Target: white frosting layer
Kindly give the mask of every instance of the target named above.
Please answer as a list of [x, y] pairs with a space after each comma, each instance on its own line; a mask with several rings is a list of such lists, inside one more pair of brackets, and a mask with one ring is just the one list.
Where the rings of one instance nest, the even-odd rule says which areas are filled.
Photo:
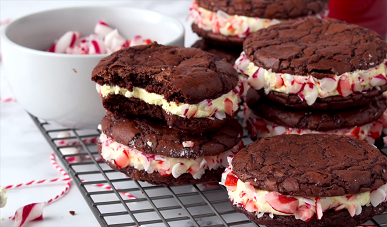
[[[248, 86], [257, 90], [264, 89], [266, 94], [273, 91], [289, 94], [297, 94], [301, 99], [306, 101], [311, 106], [316, 100], [318, 98], [323, 98], [340, 95], [344, 97], [352, 94], [366, 91], [375, 88], [380, 89], [379, 87], [387, 83], [387, 78], [386, 73], [387, 69], [387, 59], [382, 63], [366, 70], [359, 70], [321, 79], [318, 79], [310, 75], [293, 75], [285, 73], [277, 73], [255, 66], [247, 57], [243, 51], [240, 56], [235, 62], [234, 66], [239, 73], [244, 75], [247, 80]], [[372, 66], [373, 62], [368, 64]]]
[[[347, 209], [351, 216], [359, 215], [362, 210], [362, 206], [369, 206], [371, 205], [375, 207], [386, 200], [387, 183], [384, 185], [370, 192], [370, 191], [357, 194], [329, 197], [311, 197], [289, 196], [284, 196], [276, 192], [271, 192], [254, 188], [250, 182], [242, 182], [237, 176], [233, 174], [231, 165], [230, 164], [222, 175], [221, 184], [225, 186], [227, 189], [230, 200], [239, 207], [244, 207], [247, 211], [255, 213], [259, 219], [264, 213], [269, 213], [272, 218], [273, 214], [278, 215], [295, 215], [295, 219], [300, 219], [306, 221], [310, 220], [315, 214], [319, 220], [323, 216], [323, 212], [334, 209], [336, 211]], [[285, 201], [291, 201], [291, 203], [285, 203], [284, 200], [280, 200], [279, 197], [286, 198]]]
[[195, 24], [197, 24], [199, 28], [206, 30], [210, 30], [215, 33], [220, 34], [227, 36], [235, 36], [240, 38], [244, 38], [249, 34], [263, 28], [266, 28], [272, 25], [280, 23], [280, 20], [274, 19], [268, 19], [262, 18], [241, 16], [235, 15], [230, 15], [222, 11], [213, 12], [205, 9], [198, 6], [194, 0], [190, 9], [190, 16]]
[[384, 112], [384, 115], [380, 118], [372, 123], [367, 124], [365, 125], [326, 131], [315, 131], [307, 129], [291, 128], [292, 127], [281, 126], [274, 123], [266, 120], [262, 118], [251, 113], [247, 121], [252, 127], [250, 133], [253, 138], [264, 138], [273, 136], [277, 135], [292, 134], [319, 134], [323, 133], [326, 134], [330, 134], [343, 135], [360, 139], [369, 142], [370, 144], [374, 144], [376, 139], [380, 137], [385, 124], [387, 127], [387, 112]]
[[148, 93], [144, 88], [133, 87], [133, 91], [128, 91], [127, 89], [116, 86], [112, 86], [106, 85], [101, 86], [97, 85], [97, 89], [103, 98], [109, 95], [109, 94], [114, 95], [123, 95], [128, 98], [138, 98], [143, 101], [149, 104], [161, 106], [166, 112], [175, 115], [182, 117], [193, 118], [204, 118], [213, 116], [219, 119], [222, 119], [226, 117], [226, 114], [231, 115], [238, 110], [238, 101], [239, 85], [228, 93], [221, 96], [213, 100], [207, 99], [197, 104], [193, 104], [177, 103], [172, 101], [170, 102], [164, 99], [164, 95], [153, 93]]
[[[227, 151], [215, 156], [208, 156], [188, 159], [186, 158], [175, 158], [159, 155], [147, 154], [136, 149], [119, 143], [115, 141], [110, 137], [102, 133], [99, 139], [102, 145], [102, 149], [101, 153], [103, 158], [109, 161], [113, 161], [118, 167], [122, 168], [128, 166], [134, 167], [135, 169], [144, 170], [148, 173], [158, 172], [164, 176], [173, 174], [174, 179], [185, 173], [190, 173], [194, 179], [200, 179], [206, 170], [217, 169], [221, 167], [226, 167], [228, 164], [227, 157], [233, 157], [235, 153], [237, 153], [239, 149], [239, 144]], [[181, 147], [193, 147], [194, 145], [192, 141], [184, 141]], [[148, 141], [146, 145], [152, 147], [152, 143]], [[187, 152], [183, 150], [182, 153]]]

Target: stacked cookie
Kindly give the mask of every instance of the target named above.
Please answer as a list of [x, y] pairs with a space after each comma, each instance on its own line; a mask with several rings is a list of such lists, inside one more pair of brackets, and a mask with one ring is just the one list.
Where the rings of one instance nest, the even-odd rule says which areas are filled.
[[232, 57], [242, 52], [242, 45], [245, 39], [252, 33], [287, 20], [291, 20], [303, 18], [308, 16], [325, 17], [327, 13], [328, 0], [270, 0], [229, 0], [225, 1], [203, 0], [195, 0], [190, 9], [190, 17], [193, 21], [192, 26], [192, 30], [204, 39], [195, 43], [193, 47], [203, 48], [205, 50], [211, 50], [224, 56], [226, 51], [229, 60], [234, 63], [236, 58]]
[[378, 34], [370, 30], [333, 19], [325, 19], [310, 18], [300, 21], [283, 23], [258, 31], [247, 38], [244, 44], [244, 51], [236, 62], [235, 66], [240, 74], [246, 75], [249, 88], [246, 99], [247, 108], [245, 114], [247, 121], [247, 128], [253, 140], [275, 135], [290, 134], [323, 133], [341, 134], [355, 137], [373, 143], [381, 136], [382, 129], [386, 127], [386, 98], [382, 95], [387, 89], [386, 69], [387, 65], [387, 45]]
[[92, 72], [92, 80], [98, 84], [98, 90], [102, 98], [103, 106], [108, 111], [101, 123], [102, 132], [98, 146], [99, 153], [112, 168], [123, 173], [132, 178], [158, 185], [175, 185], [190, 184], [208, 181], [219, 180], [222, 172], [227, 165], [227, 157], [232, 156], [239, 150], [242, 136], [242, 127], [234, 118], [238, 110], [238, 98], [239, 88], [237, 72], [231, 65], [211, 54], [195, 48], [187, 48], [171, 46], [165, 46], [154, 43], [153, 44], [122, 49], [101, 60]]
[[387, 159], [378, 149], [364, 141], [351, 137], [329, 134], [307, 134], [303, 135], [289, 135], [275, 136], [256, 141], [240, 151], [233, 159], [222, 176], [222, 183], [226, 188], [233, 207], [254, 222], [268, 226], [296, 226], [300, 227], [317, 226], [339, 226], [354, 227], [365, 222], [387, 210]]

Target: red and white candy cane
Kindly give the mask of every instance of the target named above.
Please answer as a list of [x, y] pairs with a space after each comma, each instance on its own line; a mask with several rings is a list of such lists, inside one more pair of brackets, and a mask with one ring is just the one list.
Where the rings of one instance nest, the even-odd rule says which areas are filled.
[[52, 153], [50, 157], [50, 160], [53, 167], [58, 171], [65, 177], [68, 177], [68, 174], [60, 167], [59, 166], [56, 162], [54, 153]]
[[[54, 153], [51, 153], [50, 159], [52, 166], [59, 172], [60, 172], [63, 177], [61, 178], [56, 178], [49, 180], [46, 179], [42, 180], [34, 180], [27, 183], [18, 184], [5, 186], [5, 189], [14, 189], [26, 186], [41, 184], [45, 184], [63, 181], [67, 183], [65, 187], [59, 194], [45, 202], [41, 203], [35, 203], [29, 204], [19, 208], [16, 212], [14, 216], [9, 217], [10, 220], [15, 220], [16, 226], [21, 227], [26, 223], [33, 220], [38, 220], [42, 219], [43, 208], [48, 205], [58, 200], [64, 196], [69, 190], [71, 186], [71, 179], [68, 175], [66, 171], [61, 168], [56, 162]], [[102, 184], [92, 184], [95, 186], [106, 189], [111, 190], [113, 189], [110, 185]], [[132, 199], [137, 199], [133, 196], [126, 192], [121, 193], [125, 195]], [[119, 188], [115, 190], [120, 190]]]
[[43, 203], [37, 203], [29, 204], [18, 209], [14, 216], [9, 217], [10, 220], [15, 220], [17, 226], [20, 227], [24, 225], [25, 223], [29, 221], [42, 219], [42, 212], [44, 207], [58, 200], [64, 196], [69, 190], [71, 185], [71, 178], [69, 178], [67, 173], [60, 167], [56, 163], [54, 154], [52, 152], [50, 159], [52, 164], [54, 168], [60, 172], [65, 178], [58, 178], [50, 180], [31, 181], [25, 184], [21, 184], [13, 185], [6, 186], [6, 189], [17, 188], [28, 185], [48, 183], [57, 182], [60, 180], [64, 180], [66, 183], [65, 189], [58, 194], [54, 197]]
[[[110, 185], [104, 184], [94, 184], [94, 186], [100, 187], [105, 189], [112, 190], [112, 187]], [[122, 194], [123, 194], [130, 198], [131, 199], [137, 199], [136, 197], [132, 195], [127, 192], [122, 192]], [[116, 188], [116, 190], [122, 190], [117, 188]]]
[[[61, 153], [65, 155], [77, 154], [81, 151], [81, 147], [67, 147], [65, 148], [60, 148]], [[62, 139], [56, 141], [57, 146], [70, 146], [79, 145], [80, 143], [79, 141], [75, 141], [70, 139]], [[92, 137], [90, 138], [82, 139], [83, 144], [96, 144], [98, 137]], [[80, 162], [81, 160], [81, 156], [74, 156], [70, 157], [66, 157], [67, 161], [71, 163], [72, 162]], [[57, 137], [58, 138], [64, 138], [69, 137], [72, 135], [68, 132], [60, 132]], [[84, 157], [90, 160], [92, 159], [89, 155], [84, 156]], [[93, 157], [98, 161], [102, 161], [104, 159]]]
[[14, 185], [8, 185], [3, 188], [7, 190], [9, 189], [13, 189], [23, 187], [35, 185], [49, 184], [50, 183], [58, 182], [71, 180], [72, 179], [68, 177], [66, 178], [56, 178], [49, 180], [46, 179], [42, 180], [34, 180], [27, 183], [23, 183]]
[[[61, 172], [62, 175], [66, 177], [66, 176], [68, 177], [67, 173], [60, 167], [57, 164], [55, 158], [55, 156], [52, 152], [51, 157], [51, 163], [54, 167], [56, 169], [60, 172]], [[112, 190], [111, 186], [107, 184], [92, 184], [92, 185], [103, 188], [110, 190]], [[136, 197], [131, 195], [127, 192], [123, 192], [121, 193], [127, 196], [132, 199], [137, 199]], [[117, 189], [115, 190], [119, 190], [121, 189]]]

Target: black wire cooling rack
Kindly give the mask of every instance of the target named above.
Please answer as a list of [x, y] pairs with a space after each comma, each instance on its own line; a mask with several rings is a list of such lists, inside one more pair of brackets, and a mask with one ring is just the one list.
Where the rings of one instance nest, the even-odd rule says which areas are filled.
[[[39, 119], [30, 115], [33, 120], [53, 150], [57, 158], [77, 186], [101, 226], [111, 227], [134, 226], [209, 226], [213, 227], [224, 226], [260, 226], [249, 221], [246, 216], [235, 211], [231, 206], [226, 190], [214, 182], [184, 186], [174, 186], [170, 187], [156, 186], [130, 179], [123, 174], [112, 170], [108, 165], [101, 161], [94, 140], [100, 136], [100, 130], [80, 130], [62, 127]], [[369, 221], [364, 225], [387, 226], [387, 212]], [[64, 154], [67, 148], [76, 148], [81, 151], [77, 154]], [[67, 145], [61, 145], [60, 140], [70, 141]], [[81, 160], [77, 162], [69, 162], [69, 158]], [[136, 199], [131, 199], [128, 194], [133, 195]], [[97, 188], [96, 184], [102, 186]], [[245, 142], [249, 143], [246, 137]], [[61, 134], [61, 139], [57, 136]]]

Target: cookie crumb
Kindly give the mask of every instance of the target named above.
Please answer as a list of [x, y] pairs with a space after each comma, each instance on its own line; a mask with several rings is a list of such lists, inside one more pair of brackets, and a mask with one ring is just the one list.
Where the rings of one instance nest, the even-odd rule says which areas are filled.
[[74, 67], [73, 69], [74, 73], [77, 73], [77, 71]]
[[178, 213], [178, 215], [181, 215], [181, 213]]
[[73, 217], [75, 215], [75, 211], [69, 211], [69, 212]]

